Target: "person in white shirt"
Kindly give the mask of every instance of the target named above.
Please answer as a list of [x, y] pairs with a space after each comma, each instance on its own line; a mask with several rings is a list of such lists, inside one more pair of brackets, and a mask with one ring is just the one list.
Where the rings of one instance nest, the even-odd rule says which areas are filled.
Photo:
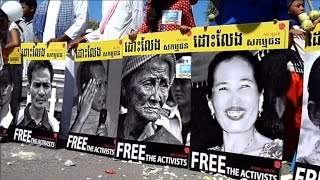
[[143, 19], [144, 13], [143, 11], [144, 5], [143, 1], [134, 1], [136, 0], [124, 1], [115, 0], [111, 1], [102, 1], [102, 17], [103, 17], [98, 29], [82, 37], [75, 40], [70, 44], [70, 48], [76, 48], [79, 43], [86, 42], [91, 42], [101, 40], [109, 40], [118, 39], [123, 37], [129, 33], [137, 30], [141, 26]]
[[88, 22], [88, 0], [54, 0], [56, 1], [50, 0], [48, 1], [43, 1], [37, 9], [33, 20], [34, 20], [33, 24], [35, 39], [36, 42], [60, 42], [69, 41], [78, 38], [81, 34], [85, 32]]
[[[191, 109], [191, 79], [185, 79], [175, 78], [171, 88], [171, 90], [174, 101], [176, 104], [175, 106], [171, 107], [165, 104], [163, 108], [162, 115], [167, 118], [161, 118], [161, 120], [156, 121], [156, 124], [164, 126], [168, 131], [174, 135], [179, 141], [185, 145], [190, 145], [190, 131]], [[164, 113], [167, 109], [169, 113]]]

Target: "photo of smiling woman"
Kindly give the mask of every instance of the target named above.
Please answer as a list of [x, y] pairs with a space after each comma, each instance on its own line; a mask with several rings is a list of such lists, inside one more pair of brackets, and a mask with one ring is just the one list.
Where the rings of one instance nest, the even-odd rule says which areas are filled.
[[162, 55], [147, 55], [127, 57], [123, 59], [122, 70], [121, 95], [121, 107], [118, 124], [118, 138], [127, 140], [140, 141], [153, 142], [169, 144], [182, 144], [169, 130], [156, 122], [162, 121], [162, 117], [161, 112], [164, 105], [168, 98], [170, 87], [172, 86], [175, 76], [175, 71], [176, 59], [174, 54], [164, 54]]
[[261, 110], [262, 102], [261, 94], [263, 90], [261, 77], [259, 60], [249, 51], [231, 51], [229, 52], [221, 52], [216, 55], [210, 64], [208, 70], [208, 93], [208, 103], [213, 119], [216, 119], [222, 130], [223, 141], [221, 145], [209, 148], [209, 150], [213, 150], [255, 156], [278, 159], [282, 159], [282, 141], [278, 139], [273, 140], [261, 134], [255, 127], [255, 123], [259, 117], [259, 111]]

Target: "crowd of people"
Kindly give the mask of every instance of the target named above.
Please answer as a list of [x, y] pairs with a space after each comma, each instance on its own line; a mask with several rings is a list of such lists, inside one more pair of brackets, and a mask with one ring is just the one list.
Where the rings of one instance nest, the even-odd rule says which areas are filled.
[[[251, 52], [229, 52], [217, 54], [208, 67], [207, 86], [201, 89], [192, 85], [190, 79], [175, 79], [176, 54], [127, 57], [123, 59], [121, 89], [121, 105], [126, 111], [119, 114], [118, 137], [124, 139], [190, 145], [190, 131], [194, 130], [199, 137], [203, 137], [202, 127], [192, 117], [206, 116], [206, 112], [193, 104], [201, 103], [210, 104], [206, 108], [217, 122], [216, 126], [222, 128], [222, 141], [204, 148], [265, 157], [272, 156], [264, 147], [282, 148], [282, 138], [285, 142], [283, 157], [289, 161], [297, 147], [302, 108], [303, 62], [306, 34], [297, 18], [304, 10], [304, 0], [245, 0], [241, 1], [225, 0], [211, 0], [218, 13], [215, 20], [210, 22], [210, 26], [284, 20], [290, 20], [289, 39], [289, 51], [271, 51], [259, 62], [266, 65], [259, 76], [257, 60]], [[3, 57], [5, 59], [7, 52], [25, 42], [68, 42], [69, 50], [76, 49], [79, 43], [119, 39], [127, 35], [134, 41], [140, 33], [158, 32], [178, 30], [185, 34], [196, 26], [191, 6], [196, 4], [198, 0], [179, 0], [169, 1], [149, 0], [145, 1], [125, 0], [102, 1], [102, 18], [98, 29], [86, 34], [89, 20], [88, 0], [45, 0], [38, 4], [36, 0], [20, 0], [20, 3], [11, 0], [3, 4], [0, 10], [0, 38]], [[5, 64], [0, 72], [0, 110], [1, 126], [8, 128], [9, 120], [18, 115], [17, 125], [59, 132], [58, 121], [46, 113], [46, 103], [49, 97], [53, 75], [51, 62], [43, 61], [23, 64], [14, 68]], [[71, 119], [70, 132], [106, 136], [108, 128], [99, 122], [100, 113], [104, 108], [106, 98], [107, 78], [106, 70], [101, 61], [83, 63], [78, 69], [80, 74], [77, 86], [80, 95], [79, 103], [76, 107], [76, 116]], [[20, 114], [12, 96], [18, 97], [21, 93], [21, 79], [12, 77], [12, 73], [21, 77], [23, 66], [28, 66], [28, 90], [31, 94], [32, 102]], [[182, 17], [176, 21], [167, 21], [163, 19], [175, 13]], [[232, 95], [242, 96], [238, 91], [250, 94], [248, 99]], [[171, 95], [175, 105], [169, 107], [167, 101]], [[166, 105], [169, 112], [166, 116], [163, 110]], [[313, 24], [319, 23], [320, 18], [313, 20]], [[273, 157], [280, 159], [282, 152]], [[191, 98], [191, 91], [197, 95]], [[260, 132], [269, 127], [270, 131]], [[242, 118], [248, 121], [237, 121]], [[159, 121], [163, 116], [167, 119]], [[204, 123], [206, 127], [211, 126]]]

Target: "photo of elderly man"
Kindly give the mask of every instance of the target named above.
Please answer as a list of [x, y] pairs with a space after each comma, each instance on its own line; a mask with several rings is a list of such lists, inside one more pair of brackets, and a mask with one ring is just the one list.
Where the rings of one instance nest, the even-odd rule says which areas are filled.
[[175, 71], [176, 59], [174, 54], [164, 54], [162, 55], [152, 55], [132, 56], [123, 59], [122, 72], [121, 99], [121, 108], [118, 123], [118, 138], [122, 139], [140, 141], [182, 145], [182, 143], [168, 130], [164, 127], [160, 125], [157, 125], [156, 121], [161, 121], [162, 117], [161, 112], [163, 106], [167, 100], [169, 93], [169, 91], [175, 77]]
[[47, 110], [49, 99], [51, 97], [54, 72], [52, 65], [49, 61], [31, 61], [28, 67], [27, 72], [27, 81], [28, 79], [27, 88], [27, 92], [31, 98], [31, 102], [26, 104], [25, 108], [20, 109], [17, 122], [17, 126], [23, 127], [40, 130], [44, 130], [48, 131], [59, 132], [59, 122], [54, 116], [50, 114]]

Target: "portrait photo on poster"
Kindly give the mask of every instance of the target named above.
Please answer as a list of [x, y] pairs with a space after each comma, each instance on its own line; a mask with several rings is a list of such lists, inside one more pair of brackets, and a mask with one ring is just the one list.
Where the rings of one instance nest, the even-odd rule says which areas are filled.
[[121, 75], [121, 60], [118, 59], [114, 60], [89, 60], [74, 63], [74, 75], [73, 98], [72, 109], [67, 143], [66, 144], [66, 148], [68, 149], [86, 152], [104, 156], [113, 157], [116, 141], [119, 110]]
[[[160, 55], [146, 55], [125, 57], [123, 60], [122, 71], [120, 110], [118, 129], [118, 138], [126, 140], [151, 142], [178, 145], [183, 145], [187, 144], [189, 133], [188, 129], [190, 117], [188, 110], [190, 113], [190, 90], [191, 84], [190, 79], [176, 79], [176, 61], [183, 56], [172, 54], [162, 54]], [[185, 106], [183, 113], [179, 107], [179, 102], [181, 107]], [[186, 125], [184, 131], [182, 125]], [[186, 92], [182, 91], [182, 87]]]
[[[13, 127], [15, 123], [17, 115], [17, 112], [19, 104], [18, 102], [20, 98], [21, 90], [21, 77], [18, 77], [19, 71], [21, 75], [22, 70], [22, 66], [18, 64], [12, 65], [14, 64], [4, 64], [1, 70], [0, 71], [0, 80], [1, 78], [0, 85], [0, 142], [4, 142], [4, 141], [8, 140], [9, 132], [9, 128]], [[17, 76], [14, 77], [14, 75], [18, 75]]]
[[103, 61], [90, 61], [75, 63], [75, 67], [74, 72], [75, 72], [74, 101], [74, 105], [72, 109], [72, 115], [70, 123], [70, 132], [75, 133], [82, 134], [103, 136], [106, 137], [107, 135], [106, 122], [108, 117], [106, 105], [107, 101], [108, 79], [108, 72], [107, 61]]
[[192, 103], [191, 116], [192, 121], [191, 132], [191, 148], [198, 151], [216, 151], [282, 160], [283, 140], [283, 124], [287, 109], [286, 106], [285, 95], [289, 85], [289, 73], [287, 69], [287, 50], [270, 50], [269, 52], [265, 52], [261, 56], [261, 52], [239, 51], [229, 51], [206, 53], [192, 53], [192, 90], [191, 99]]
[[26, 62], [22, 73], [22, 85], [20, 101], [20, 107], [16, 125], [21, 128], [27, 128], [33, 130], [39, 130], [58, 133], [60, 128], [59, 124], [61, 119], [64, 89], [65, 71], [65, 61], [60, 61], [37, 60]]
[[300, 133], [298, 148], [297, 153], [297, 162], [306, 165], [317, 166], [319, 169], [320, 163], [320, 108], [320, 51], [314, 51], [312, 52], [307, 52], [305, 56], [304, 82], [303, 93], [303, 98], [302, 115]]

